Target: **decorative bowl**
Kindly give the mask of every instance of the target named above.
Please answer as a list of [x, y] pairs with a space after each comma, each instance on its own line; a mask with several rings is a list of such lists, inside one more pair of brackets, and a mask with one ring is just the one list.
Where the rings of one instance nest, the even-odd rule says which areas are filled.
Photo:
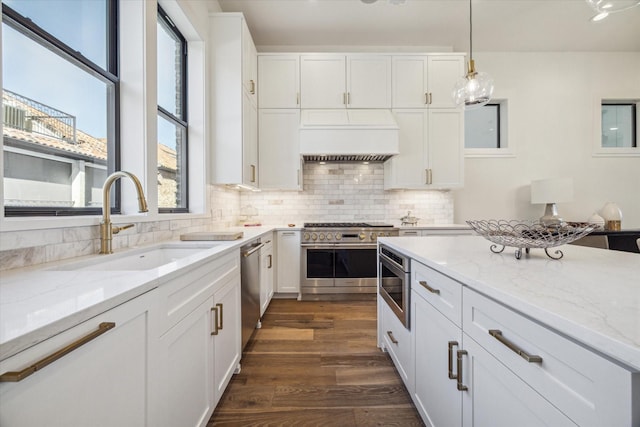
[[[567, 222], [557, 226], [546, 226], [537, 221], [509, 220], [470, 220], [466, 223], [480, 235], [495, 244], [490, 246], [491, 252], [500, 253], [508, 246], [517, 248], [515, 255], [517, 259], [521, 258], [523, 248], [528, 255], [531, 248], [542, 248], [551, 259], [559, 259], [563, 257], [562, 251], [556, 250], [553, 255], [549, 253], [548, 248], [554, 247], [573, 242], [599, 228], [598, 224], [579, 222]], [[503, 247], [498, 249], [497, 244]]]

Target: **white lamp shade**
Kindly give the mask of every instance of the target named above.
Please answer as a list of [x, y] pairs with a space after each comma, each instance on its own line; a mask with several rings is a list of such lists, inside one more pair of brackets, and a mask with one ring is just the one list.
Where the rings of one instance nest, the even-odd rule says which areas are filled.
[[531, 204], [540, 204], [564, 202], [569, 202], [573, 200], [573, 178], [556, 178], [550, 179], [536, 180], [531, 182]]

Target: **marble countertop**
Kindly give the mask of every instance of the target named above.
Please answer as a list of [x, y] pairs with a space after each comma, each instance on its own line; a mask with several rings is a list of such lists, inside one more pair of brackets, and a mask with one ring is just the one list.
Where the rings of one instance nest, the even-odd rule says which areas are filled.
[[491, 298], [588, 347], [596, 350], [635, 371], [640, 371], [640, 255], [573, 245], [565, 245], [551, 250], [561, 249], [565, 256], [560, 260], [551, 260], [541, 249], [532, 249], [530, 255], [517, 260], [514, 255], [514, 248], [507, 247], [501, 254], [492, 253], [489, 248], [490, 242], [479, 236], [435, 236], [431, 237], [404, 237], [380, 238], [379, 242], [385, 244]]
[[140, 248], [121, 249], [112, 255], [94, 255], [3, 272], [0, 284], [0, 361], [46, 339], [155, 288], [175, 276], [183, 273], [184, 269], [194, 267], [234, 250], [270, 231], [295, 228], [271, 226], [257, 227], [233, 227], [224, 231], [243, 231], [243, 238], [233, 241], [199, 242], [191, 241], [170, 243], [189, 245], [210, 243], [214, 246], [157, 268], [141, 271], [108, 271], [62, 270], [69, 264], [88, 261], [92, 259], [103, 260], [113, 256], [120, 256]]

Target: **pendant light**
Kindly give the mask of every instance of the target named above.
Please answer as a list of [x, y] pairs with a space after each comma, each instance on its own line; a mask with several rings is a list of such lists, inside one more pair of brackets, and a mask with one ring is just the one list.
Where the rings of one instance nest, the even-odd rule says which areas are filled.
[[470, 44], [468, 67], [466, 75], [458, 79], [454, 87], [452, 95], [456, 105], [464, 105], [465, 110], [481, 107], [489, 102], [491, 98], [494, 89], [493, 80], [487, 73], [476, 71], [472, 53], [472, 1], [469, 0], [469, 32]]
[[611, 13], [613, 13], [626, 10], [640, 5], [640, 0], [586, 0], [596, 14], [589, 20], [594, 21], [599, 21], [607, 17]]

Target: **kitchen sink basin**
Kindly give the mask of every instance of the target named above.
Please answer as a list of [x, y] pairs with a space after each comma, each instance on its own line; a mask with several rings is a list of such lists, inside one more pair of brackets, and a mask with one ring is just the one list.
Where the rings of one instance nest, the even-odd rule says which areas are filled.
[[146, 248], [136, 249], [108, 255], [95, 256], [90, 259], [56, 267], [51, 270], [64, 271], [141, 271], [154, 269], [169, 264], [212, 248], [218, 246], [218, 244], [206, 244], [186, 245], [177, 243], [175, 244], [162, 244]]

